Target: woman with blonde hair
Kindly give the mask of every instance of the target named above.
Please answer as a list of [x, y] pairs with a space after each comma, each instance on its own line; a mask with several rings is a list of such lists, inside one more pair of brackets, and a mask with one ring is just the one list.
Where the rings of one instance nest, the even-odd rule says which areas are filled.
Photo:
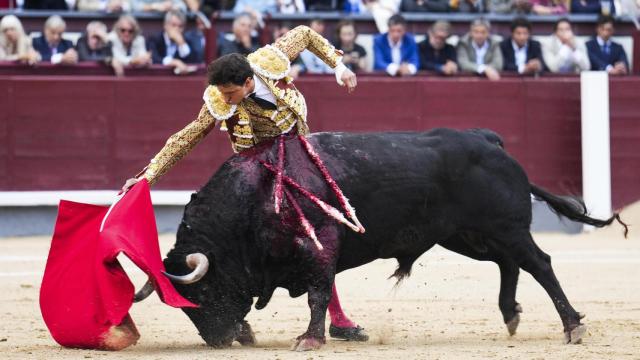
[[39, 59], [39, 54], [33, 49], [31, 40], [26, 34], [20, 21], [15, 15], [5, 15], [0, 21], [0, 61], [18, 61], [30, 64], [35, 64]]
[[112, 45], [112, 52], [114, 58], [124, 65], [141, 66], [145, 66], [151, 64], [151, 56], [147, 51], [144, 38], [141, 34], [141, 30], [135, 18], [130, 15], [121, 15], [117, 21], [108, 37]]

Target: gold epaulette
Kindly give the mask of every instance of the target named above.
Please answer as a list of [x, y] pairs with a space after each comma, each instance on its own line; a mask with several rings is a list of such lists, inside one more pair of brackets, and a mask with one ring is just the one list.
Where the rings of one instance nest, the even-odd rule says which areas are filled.
[[204, 90], [203, 99], [208, 109], [211, 114], [216, 120], [222, 121], [228, 119], [235, 114], [238, 105], [233, 105], [227, 104], [224, 100], [222, 95], [219, 91], [216, 86], [210, 85]]
[[248, 55], [247, 58], [254, 72], [269, 79], [275, 80], [279, 80], [287, 76], [290, 70], [290, 62], [287, 56], [279, 49], [271, 45], [267, 45]]

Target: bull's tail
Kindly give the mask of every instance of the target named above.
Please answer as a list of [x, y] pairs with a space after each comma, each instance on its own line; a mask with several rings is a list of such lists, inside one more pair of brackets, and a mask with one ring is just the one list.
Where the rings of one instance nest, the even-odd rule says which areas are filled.
[[621, 220], [619, 214], [615, 213], [609, 218], [605, 220], [598, 219], [588, 216], [588, 211], [583, 201], [575, 197], [561, 197], [553, 194], [533, 184], [530, 184], [531, 192], [537, 199], [545, 201], [548, 205], [556, 214], [564, 216], [572, 220], [600, 228], [609, 225], [615, 220], [624, 227], [624, 236], [627, 237], [628, 231], [628, 225]]

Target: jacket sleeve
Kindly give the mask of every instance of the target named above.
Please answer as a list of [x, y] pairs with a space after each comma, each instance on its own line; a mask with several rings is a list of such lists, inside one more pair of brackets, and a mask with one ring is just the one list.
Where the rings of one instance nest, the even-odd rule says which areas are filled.
[[383, 43], [380, 39], [382, 38], [377, 37], [374, 41], [374, 70], [386, 70], [387, 66], [391, 63], [385, 59], [384, 56], [384, 52], [382, 48], [383, 44]]
[[[490, 47], [489, 51], [493, 50], [493, 52], [490, 64], [488, 64], [498, 71], [502, 71], [504, 66], [504, 60], [500, 46], [496, 46], [491, 49]], [[517, 67], [516, 70], [517, 72]]]
[[155, 37], [150, 37], [148, 40], [148, 49], [151, 53], [152, 58], [152, 62], [155, 64], [162, 64], [162, 60], [164, 56], [165, 55], [161, 54], [158, 48], [158, 41]]
[[496, 61], [496, 53], [500, 53], [502, 56], [503, 68], [504, 71], [508, 71], [517, 72], [518, 70], [517, 66], [515, 63], [515, 55], [513, 59], [510, 55], [511, 48], [511, 41], [505, 41], [501, 42], [499, 48], [493, 55], [492, 60], [490, 65], [499, 71], [500, 69], [496, 67], [495, 59]]
[[410, 37], [409, 46], [409, 57], [407, 58], [407, 62], [414, 65], [416, 69], [416, 70], [420, 68], [420, 60], [418, 52], [418, 48], [413, 36]]
[[588, 56], [591, 66], [591, 70], [605, 70], [608, 64], [606, 62], [601, 56], [599, 50], [598, 52], [598, 47], [594, 40], [591, 40], [587, 45]]
[[154, 157], [138, 176], [143, 174], [151, 186], [155, 182], [188, 153], [194, 148], [197, 143], [201, 140], [212, 130], [215, 125], [215, 120], [209, 111], [206, 105], [203, 105], [197, 118], [180, 131], [176, 133], [169, 138], [164, 146]]
[[333, 69], [337, 66], [342, 57], [342, 52], [336, 49], [322, 36], [307, 26], [297, 26], [275, 42], [273, 46], [281, 51], [292, 61], [297, 58], [301, 52], [307, 49], [317, 56], [325, 63]]
[[458, 63], [461, 69], [460, 70], [477, 73], [477, 64], [469, 58], [467, 48], [465, 43], [459, 42], [457, 49], [457, 55]]

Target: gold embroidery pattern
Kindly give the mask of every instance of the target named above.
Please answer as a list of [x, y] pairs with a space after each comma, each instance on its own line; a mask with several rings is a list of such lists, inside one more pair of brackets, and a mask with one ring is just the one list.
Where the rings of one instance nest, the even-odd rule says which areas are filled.
[[176, 163], [192, 150], [195, 145], [211, 131], [215, 125], [215, 120], [209, 111], [207, 106], [203, 105], [197, 118], [183, 129], [170, 137], [162, 149], [155, 156], [147, 167], [144, 176], [148, 181], [152, 185]]
[[274, 46], [280, 50], [292, 61], [304, 50], [307, 49], [320, 58], [324, 62], [332, 68], [336, 67], [342, 56], [342, 52], [334, 48], [324, 37], [317, 33], [307, 26], [301, 25], [287, 32], [284, 36], [277, 40]]
[[275, 47], [270, 45], [267, 45], [248, 55], [248, 60], [254, 72], [262, 76], [270, 79], [277, 80], [284, 78], [290, 72], [290, 62], [287, 56], [282, 51]]
[[253, 131], [251, 124], [251, 116], [243, 106], [239, 106], [237, 110], [238, 116], [238, 122], [233, 128], [233, 137], [232, 146], [234, 151], [238, 152], [251, 147], [255, 145], [255, 141]]

